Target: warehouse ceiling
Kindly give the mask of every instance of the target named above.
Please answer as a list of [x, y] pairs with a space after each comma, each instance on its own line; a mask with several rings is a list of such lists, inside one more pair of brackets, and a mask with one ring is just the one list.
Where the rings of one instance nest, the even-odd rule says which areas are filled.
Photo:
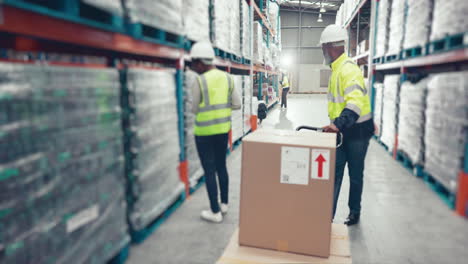
[[277, 2], [281, 3], [280, 4], [282, 9], [286, 9], [295, 10], [299, 11], [299, 7], [301, 7], [302, 11], [308, 10], [312, 10], [316, 11], [320, 10], [321, 7], [325, 8], [326, 12], [336, 12], [339, 8], [340, 6], [343, 2], [343, 0], [321, 0], [323, 1], [317, 0], [282, 0]]

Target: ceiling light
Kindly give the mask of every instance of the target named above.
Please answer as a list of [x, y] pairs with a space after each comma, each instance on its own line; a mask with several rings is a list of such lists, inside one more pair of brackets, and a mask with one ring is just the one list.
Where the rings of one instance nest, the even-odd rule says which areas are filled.
[[320, 13], [325, 13], [326, 11], [326, 9], [322, 6], [320, 9]]
[[318, 17], [317, 23], [318, 22], [323, 22], [322, 16], [321, 12]]

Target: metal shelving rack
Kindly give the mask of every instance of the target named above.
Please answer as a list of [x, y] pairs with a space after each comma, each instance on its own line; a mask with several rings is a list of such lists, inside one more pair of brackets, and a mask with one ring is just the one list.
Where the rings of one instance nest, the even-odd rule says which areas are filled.
[[[419, 74], [425, 75], [435, 73], [459, 71], [468, 69], [468, 46], [466, 42], [467, 32], [461, 34], [465, 36], [463, 44], [453, 48], [447, 48], [429, 53], [423, 53], [418, 56], [406, 58], [400, 54], [399, 58], [395, 61], [390, 62], [386, 62], [384, 57], [374, 59], [377, 30], [376, 25], [378, 16], [379, 2], [380, 1], [376, 0], [372, 2], [372, 9], [371, 20], [373, 31], [371, 30], [371, 38], [369, 58], [369, 70], [371, 82], [371, 97], [372, 109], [374, 109], [375, 94], [374, 83], [382, 80], [386, 74], [400, 74], [400, 82], [406, 81], [410, 75]], [[468, 216], [468, 139], [465, 148], [465, 154], [462, 168], [460, 168], [458, 193], [454, 194], [440, 194], [443, 200], [460, 215], [464, 216]], [[438, 185], [437, 180], [423, 170], [415, 170], [412, 172], [417, 176], [422, 177], [426, 180], [431, 179]], [[398, 141], [396, 136], [392, 154], [393, 158], [398, 160], [397, 153]], [[430, 186], [438, 192], [438, 187]], [[398, 117], [395, 125], [398, 127]], [[377, 137], [376, 141], [381, 142]], [[425, 46], [430, 46], [430, 42]]]
[[[350, 17], [342, 26], [348, 30], [348, 34], [350, 37], [348, 43], [348, 56], [352, 58], [359, 66], [363, 67], [367, 67], [369, 60], [369, 56], [370, 55], [369, 46], [366, 51], [362, 52], [358, 52], [358, 44], [362, 41], [369, 41], [370, 30], [371, 12], [371, 7], [372, 1], [368, 0], [361, 0], [352, 13]], [[368, 71], [364, 70], [364, 75], [368, 77]]]
[[[270, 5], [270, 0], [246, 0], [253, 8], [253, 16], [255, 21], [259, 21], [263, 28], [264, 38], [268, 48], [271, 42], [277, 42], [278, 40], [277, 35], [278, 29], [273, 29], [266, 16], [263, 10], [268, 9], [269, 3]], [[256, 75], [258, 87], [257, 86], [258, 94], [258, 99], [263, 101], [264, 97], [262, 86], [265, 79], [269, 80], [272, 84], [276, 92], [276, 96], [278, 96], [278, 80], [277, 82], [279, 73], [277, 69], [273, 69], [264, 65], [260, 65], [254, 64], [252, 69], [252, 73]], [[268, 96], [266, 96], [265, 101], [269, 109], [273, 107], [278, 101], [277, 99], [272, 102], [268, 102]], [[278, 28], [280, 23], [278, 21]], [[266, 73], [268, 77], [265, 76]], [[272, 78], [268, 76], [273, 76]], [[279, 18], [279, 12], [278, 15]]]
[[[188, 164], [186, 160], [184, 130], [184, 68], [189, 59], [187, 41], [174, 45], [174, 43], [160, 43], [143, 39], [134, 38], [124, 30], [85, 22], [51, 14], [40, 9], [31, 8], [9, 4], [15, 1], [0, 1], [0, 54], [0, 60], [10, 61], [2, 51], [6, 49], [18, 50], [27, 53], [51, 52], [86, 56], [89, 55], [107, 58], [108, 65], [97, 65], [101, 67], [119, 67], [119, 62], [124, 59], [161, 64], [176, 69], [176, 86], [179, 138], [179, 142], [181, 147], [179, 172], [181, 180], [188, 186]], [[247, 75], [268, 73], [277, 76], [277, 72], [262, 65], [254, 65], [251, 59], [249, 64], [235, 62], [226, 58], [218, 57], [214, 60], [216, 66], [231, 73]], [[250, 19], [252, 28], [254, 15], [261, 19], [263, 27], [268, 30], [267, 36], [274, 38], [276, 32], [271, 27], [265, 16], [260, 10], [253, 0], [244, 0], [250, 5]], [[178, 205], [168, 209], [168, 213], [172, 212]], [[193, 192], [195, 190], [186, 188], [186, 192]], [[158, 226], [154, 226], [149, 232], [153, 232]]]

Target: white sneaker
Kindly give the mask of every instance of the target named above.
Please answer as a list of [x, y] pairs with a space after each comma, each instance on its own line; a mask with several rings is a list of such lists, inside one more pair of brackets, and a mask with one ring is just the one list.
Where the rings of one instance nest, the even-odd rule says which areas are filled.
[[223, 202], [220, 206], [221, 213], [223, 214], [227, 214], [228, 210], [228, 204], [223, 204]]
[[221, 212], [216, 213], [216, 214], [214, 213], [210, 210], [203, 210], [201, 213], [201, 218], [204, 220], [211, 222], [218, 223], [222, 222], [223, 218]]

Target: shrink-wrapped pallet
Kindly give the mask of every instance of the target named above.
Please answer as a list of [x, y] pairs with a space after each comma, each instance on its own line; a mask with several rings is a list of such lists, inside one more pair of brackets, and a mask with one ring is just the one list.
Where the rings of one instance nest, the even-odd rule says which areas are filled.
[[386, 75], [384, 81], [383, 101], [382, 120], [382, 126], [381, 141], [388, 147], [389, 151], [393, 151], [395, 143], [397, 120], [398, 107], [398, 103], [399, 85], [400, 75]]
[[428, 84], [425, 133], [425, 170], [453, 193], [457, 193], [458, 183], [458, 175], [462, 168], [466, 149], [468, 125], [468, 110], [467, 106], [468, 98], [468, 71], [458, 72], [435, 74]]
[[126, 13], [131, 22], [138, 23], [155, 28], [164, 30], [172, 33], [181, 35], [183, 34], [182, 9], [182, 0], [160, 0], [156, 1], [150, 0], [123, 0]]
[[430, 80], [426, 78], [416, 83], [412, 83], [408, 81], [404, 82], [401, 86], [400, 94], [398, 135], [398, 149], [408, 156], [413, 164], [423, 165], [424, 157], [424, 136], [425, 116], [424, 112], [426, 108], [426, 101], [427, 85]]

